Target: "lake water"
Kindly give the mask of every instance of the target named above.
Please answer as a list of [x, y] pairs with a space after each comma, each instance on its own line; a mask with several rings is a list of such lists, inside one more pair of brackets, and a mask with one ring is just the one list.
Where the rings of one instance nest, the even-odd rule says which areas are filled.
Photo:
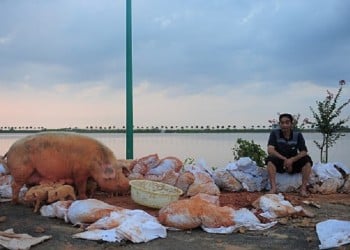
[[[232, 148], [236, 143], [237, 139], [241, 138], [249, 141], [254, 140], [255, 143], [260, 145], [265, 151], [269, 133], [199, 133], [187, 134], [177, 133], [162, 133], [146, 134], [134, 133], [134, 158], [139, 158], [150, 154], [157, 153], [160, 158], [168, 156], [175, 156], [182, 160], [184, 160], [189, 157], [196, 159], [202, 159], [206, 162], [208, 166], [223, 167], [233, 160], [233, 155]], [[85, 135], [95, 138], [100, 141], [110, 148], [115, 154], [118, 159], [125, 159], [126, 155], [125, 145], [126, 143], [125, 134], [99, 133], [89, 133]], [[329, 155], [329, 162], [341, 162], [350, 167], [350, 157], [349, 153], [350, 141], [350, 134], [348, 133], [338, 140], [334, 147], [330, 148]], [[319, 150], [312, 141], [315, 140], [320, 141], [322, 135], [318, 133], [304, 133], [304, 135], [310, 155], [315, 163], [320, 161]], [[12, 144], [17, 140], [29, 134], [0, 134], [0, 155], [4, 155]]]

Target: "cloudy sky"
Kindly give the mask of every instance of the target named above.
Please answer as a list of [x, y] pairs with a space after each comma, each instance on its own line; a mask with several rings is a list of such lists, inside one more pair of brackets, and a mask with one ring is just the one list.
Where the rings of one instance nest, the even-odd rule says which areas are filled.
[[[349, 98], [350, 94], [350, 14], [350, 0], [307, 0], [266, 1], [226, 0], [132, 0], [133, 22], [133, 80], [134, 126], [234, 125], [238, 126], [268, 125], [268, 120], [277, 117], [278, 112], [300, 113], [302, 117], [311, 117], [310, 106], [316, 107], [316, 101], [325, 98], [327, 89], [335, 93], [340, 79], [346, 80], [342, 100]], [[0, 0], [0, 108], [1, 126], [41, 126], [49, 128], [99, 126], [124, 126], [126, 121], [125, 66], [125, 8], [125, 0], [58, 0], [54, 1], [38, 0]]]

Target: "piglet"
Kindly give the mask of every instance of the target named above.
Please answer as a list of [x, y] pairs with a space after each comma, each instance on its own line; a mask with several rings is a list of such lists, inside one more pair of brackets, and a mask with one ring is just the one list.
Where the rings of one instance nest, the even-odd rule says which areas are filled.
[[48, 191], [48, 197], [47, 201], [48, 203], [52, 203], [59, 200], [61, 201], [65, 200], [69, 198], [73, 200], [76, 200], [76, 197], [74, 189], [71, 185], [61, 185], [63, 186], [59, 186], [54, 189]]
[[55, 189], [51, 186], [43, 185], [39, 185], [31, 187], [27, 192], [26, 192], [24, 197], [24, 201], [27, 202], [35, 204], [34, 209], [34, 213], [36, 213], [42, 204], [47, 201], [48, 197], [48, 193], [50, 190], [54, 190]]

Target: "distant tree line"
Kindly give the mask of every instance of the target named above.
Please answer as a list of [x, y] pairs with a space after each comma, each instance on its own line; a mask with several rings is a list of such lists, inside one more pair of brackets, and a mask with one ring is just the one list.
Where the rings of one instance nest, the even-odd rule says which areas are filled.
[[[235, 125], [220, 125], [212, 126], [208, 125], [204, 126], [199, 125], [185, 126], [134, 126], [134, 132], [137, 133], [192, 133], [196, 132], [200, 133], [223, 132], [268, 132], [277, 127], [272, 124], [268, 126], [263, 125], [259, 125], [243, 126], [239, 128]], [[86, 126], [85, 128], [73, 127], [60, 128], [48, 129], [44, 127], [40, 126], [0, 126], [0, 133], [16, 133], [52, 131], [68, 131], [84, 133], [125, 133], [127, 127], [123, 126], [120, 128], [116, 126]], [[315, 128], [311, 125], [301, 129], [305, 132], [317, 132]], [[350, 132], [349, 126], [345, 126], [342, 128], [342, 132]]]

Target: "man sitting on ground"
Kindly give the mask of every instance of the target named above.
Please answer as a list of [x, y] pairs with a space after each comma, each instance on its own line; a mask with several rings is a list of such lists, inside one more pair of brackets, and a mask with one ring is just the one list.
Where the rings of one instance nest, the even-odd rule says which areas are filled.
[[268, 154], [266, 161], [268, 174], [271, 188], [269, 193], [277, 193], [276, 182], [276, 172], [281, 173], [287, 172], [290, 174], [302, 172], [302, 184], [300, 190], [300, 195], [305, 197], [308, 196], [307, 190], [307, 186], [311, 172], [311, 168], [313, 164], [311, 157], [308, 154], [304, 138], [301, 132], [293, 131], [293, 115], [286, 113], [279, 115], [279, 122], [280, 128], [272, 131], [269, 137], [267, 150]]

